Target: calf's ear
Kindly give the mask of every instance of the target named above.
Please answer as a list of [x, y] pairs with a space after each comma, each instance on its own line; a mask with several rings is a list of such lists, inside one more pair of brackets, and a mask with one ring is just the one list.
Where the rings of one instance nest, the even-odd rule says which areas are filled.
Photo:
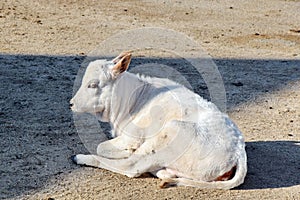
[[117, 57], [112, 60], [113, 63], [115, 64], [120, 61], [123, 57], [131, 53], [129, 52], [122, 52], [122, 53], [117, 56]]
[[127, 52], [123, 52], [125, 53], [121, 53], [119, 56], [112, 60], [115, 64], [112, 69], [112, 74], [115, 78], [116, 77], [120, 74], [127, 70], [131, 60], [131, 54]]

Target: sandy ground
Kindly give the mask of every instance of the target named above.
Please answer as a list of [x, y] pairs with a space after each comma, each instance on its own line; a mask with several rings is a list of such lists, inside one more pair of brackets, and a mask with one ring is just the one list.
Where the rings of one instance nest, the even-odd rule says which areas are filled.
[[[300, 1], [296, 0], [232, 1], [116, 1], [112, 2], [104, 0], [100, 1], [84, 0], [79, 2], [68, 0], [64, 1], [58, 0], [51, 1], [4, 0], [0, 1], [0, 80], [1, 84], [0, 103], [0, 170], [1, 174], [0, 187], [0, 199], [200, 199], [300, 199], [300, 51]], [[137, 178], [133, 179], [101, 169], [75, 166], [69, 159], [72, 154], [88, 152], [81, 141], [75, 128], [71, 112], [68, 107], [68, 102], [72, 95], [75, 77], [86, 55], [97, 47], [100, 42], [121, 31], [144, 27], [158, 27], [171, 29], [183, 33], [192, 38], [210, 54], [219, 68], [225, 85], [227, 97], [227, 111], [243, 132], [247, 142], [247, 147], [249, 171], [244, 184], [237, 188], [229, 191], [207, 190], [185, 187], [158, 189], [159, 180], [152, 177]], [[199, 76], [187, 77], [196, 92], [209, 99], [207, 88]], [[157, 57], [150, 53], [136, 58], [132, 61], [132, 67], [140, 63], [157, 61]], [[181, 59], [161, 58], [162, 63], [170, 65], [184, 65]]]

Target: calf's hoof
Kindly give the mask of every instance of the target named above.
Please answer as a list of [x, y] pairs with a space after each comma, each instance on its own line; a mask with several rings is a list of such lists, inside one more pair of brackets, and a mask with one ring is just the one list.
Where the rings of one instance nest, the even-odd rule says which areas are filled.
[[73, 155], [69, 158], [71, 159], [73, 163], [78, 164], [77, 162], [77, 158], [76, 155]]

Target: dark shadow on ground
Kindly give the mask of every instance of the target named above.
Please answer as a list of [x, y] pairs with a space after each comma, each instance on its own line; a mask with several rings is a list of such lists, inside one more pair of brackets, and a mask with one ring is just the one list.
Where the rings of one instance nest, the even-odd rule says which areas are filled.
[[300, 166], [300, 141], [260, 141], [256, 142], [250, 142], [246, 143], [246, 148], [248, 159], [248, 173], [245, 180], [244, 184], [236, 189], [246, 189], [244, 190], [253, 189], [276, 188], [293, 186], [300, 185], [300, 172], [299, 174]]
[[[74, 81], [79, 68], [85, 57], [80, 56], [57, 56], [35, 55], [9, 55], [1, 54], [0, 59], [0, 81], [1, 85], [0, 100], [0, 170], [1, 174], [0, 187], [0, 198], [14, 197], [34, 189], [42, 187], [45, 182], [59, 174], [71, 171], [78, 167], [70, 162], [69, 157], [76, 153], [87, 153], [75, 129], [69, 105], [69, 101], [72, 96]], [[227, 104], [229, 109], [246, 102], [264, 93], [282, 89], [286, 84], [300, 79], [300, 60], [250, 60], [228, 59], [218, 59], [214, 62], [218, 65], [224, 82], [227, 94]], [[299, 184], [299, 148], [290, 142], [275, 142], [258, 142], [248, 143], [249, 161], [249, 172], [243, 189], [286, 187]], [[188, 63], [182, 59], [164, 59], [144, 58], [133, 58], [131, 67], [147, 63], [158, 63], [174, 68], [185, 77], [195, 91], [205, 98], [209, 99], [207, 88], [199, 73]], [[270, 168], [266, 169], [262, 167], [264, 163], [270, 163]], [[276, 181], [268, 183], [270, 177]], [[278, 147], [274, 152], [274, 145]]]

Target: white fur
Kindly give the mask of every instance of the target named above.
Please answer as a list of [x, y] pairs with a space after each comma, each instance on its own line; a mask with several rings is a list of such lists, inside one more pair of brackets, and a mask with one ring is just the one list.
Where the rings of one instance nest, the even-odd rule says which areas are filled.
[[[96, 155], [77, 155], [73, 160], [78, 164], [83, 164], [103, 168], [132, 177], [136, 177], [146, 172], [151, 172], [166, 183], [204, 188], [230, 189], [243, 183], [247, 170], [247, 161], [243, 136], [236, 126], [226, 114], [220, 112], [215, 105], [205, 100], [185, 87], [167, 79], [144, 77], [125, 72], [118, 73], [118, 64], [124, 55], [130, 56], [124, 61], [128, 68], [131, 55], [124, 53], [112, 61], [98, 60], [90, 63], [83, 78], [82, 85], [71, 101], [73, 112], [88, 112], [93, 114], [103, 121], [110, 122], [114, 139], [99, 144]], [[215, 181], [218, 177], [231, 170], [234, 166], [238, 167], [232, 180], [220, 181]], [[89, 87], [94, 83], [98, 84], [96, 88]]]

